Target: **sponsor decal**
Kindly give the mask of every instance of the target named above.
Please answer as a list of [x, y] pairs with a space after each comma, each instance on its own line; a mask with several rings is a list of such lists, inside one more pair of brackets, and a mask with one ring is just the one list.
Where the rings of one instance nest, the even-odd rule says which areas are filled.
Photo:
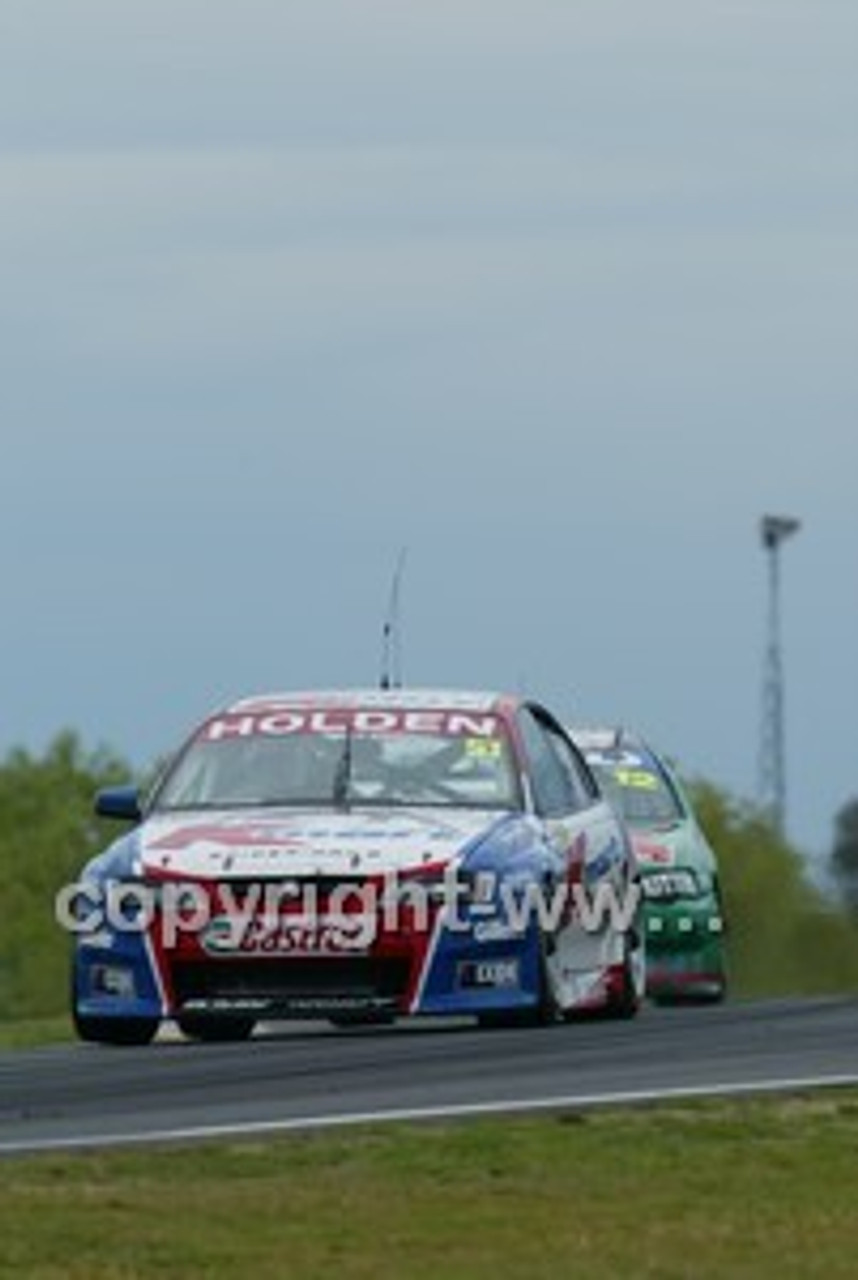
[[520, 932], [518, 928], [504, 920], [498, 919], [481, 920], [474, 923], [472, 932], [475, 940], [479, 942], [506, 941], [519, 938]]
[[355, 914], [335, 918], [291, 919], [287, 916], [270, 919], [259, 917], [249, 921], [227, 916], [214, 917], [200, 935], [201, 946], [208, 954], [252, 956], [342, 954], [365, 950], [376, 937], [376, 917]]
[[466, 756], [483, 759], [494, 760], [500, 757], [502, 753], [502, 743], [499, 738], [467, 737], [464, 744]]
[[499, 723], [497, 716], [455, 711], [393, 709], [389, 710], [345, 709], [317, 710], [294, 708], [260, 712], [231, 713], [219, 716], [206, 723], [198, 736], [205, 741], [220, 741], [228, 738], [262, 736], [284, 736], [303, 733], [318, 734], [382, 734], [395, 733], [440, 735], [454, 737], [462, 736], [472, 741], [497, 738]]
[[643, 839], [634, 837], [633, 840], [635, 852], [639, 861], [643, 864], [658, 866], [672, 866], [676, 858], [671, 849], [666, 846]]
[[151, 841], [147, 846], [148, 851], [174, 851], [185, 850], [199, 843], [216, 844], [232, 849], [252, 850], [255, 856], [277, 856], [284, 850], [301, 848], [306, 840], [296, 833], [294, 827], [286, 825], [280, 827], [267, 823], [256, 824], [246, 821], [239, 823], [222, 822], [214, 823], [193, 823], [179, 827]]
[[193, 997], [183, 1001], [181, 1008], [183, 1012], [229, 1013], [246, 1012], [263, 1013], [271, 1009], [272, 1001], [270, 997], [234, 996], [214, 996], [210, 997]]
[[649, 872], [642, 877], [641, 887], [645, 898], [664, 901], [672, 899], [693, 897], [697, 896], [699, 889], [697, 879], [693, 871], [684, 869], [666, 871]]
[[659, 790], [659, 779], [651, 772], [644, 769], [635, 769], [622, 767], [614, 770], [614, 776], [617, 782], [624, 788], [644, 790]]
[[459, 986], [466, 988], [511, 989], [519, 986], [519, 967], [517, 958], [501, 958], [463, 961], [459, 965]]

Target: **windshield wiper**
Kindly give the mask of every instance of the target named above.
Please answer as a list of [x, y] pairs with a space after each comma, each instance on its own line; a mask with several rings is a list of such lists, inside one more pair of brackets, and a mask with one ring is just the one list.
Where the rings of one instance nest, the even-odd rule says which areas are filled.
[[352, 730], [351, 723], [346, 724], [343, 749], [335, 771], [333, 783], [333, 803], [347, 812], [349, 808], [349, 795], [352, 766]]

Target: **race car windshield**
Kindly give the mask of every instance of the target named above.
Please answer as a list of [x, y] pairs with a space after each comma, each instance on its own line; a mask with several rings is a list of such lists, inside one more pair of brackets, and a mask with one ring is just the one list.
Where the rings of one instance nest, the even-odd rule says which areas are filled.
[[362, 733], [350, 731], [331, 733], [303, 732], [283, 735], [210, 738], [199, 736], [175, 763], [154, 799], [154, 810], [293, 805], [329, 808], [350, 805], [391, 806], [421, 805], [505, 809], [520, 808], [518, 787], [509, 746], [504, 737], [406, 733]]
[[659, 825], [681, 821], [683, 814], [678, 799], [673, 790], [661, 774], [640, 764], [630, 765], [590, 761], [607, 794], [624, 819], [632, 825]]

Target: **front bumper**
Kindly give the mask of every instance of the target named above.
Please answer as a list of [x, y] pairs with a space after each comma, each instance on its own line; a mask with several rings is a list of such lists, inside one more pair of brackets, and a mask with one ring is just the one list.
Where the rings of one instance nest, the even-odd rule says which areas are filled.
[[73, 966], [73, 996], [76, 1013], [87, 1017], [170, 1018], [209, 1016], [279, 1020], [358, 1016], [463, 1015], [533, 1008], [540, 998], [539, 942], [535, 930], [482, 942], [472, 930], [451, 932], [437, 922], [429, 933], [380, 934], [371, 947], [333, 954], [251, 955], [207, 952], [196, 938], [181, 938], [175, 948], [163, 949], [155, 936], [115, 934], [77, 942]]
[[144, 935], [120, 933], [104, 930], [91, 938], [79, 939], [75, 946], [72, 965], [72, 1000], [77, 1016], [92, 1018], [157, 1019], [170, 1015], [149, 941]]
[[670, 904], [646, 902], [643, 909], [643, 924], [646, 941], [646, 993], [652, 997], [716, 999], [723, 996], [726, 986], [725, 951], [723, 935], [724, 923], [715, 898], [676, 900]]

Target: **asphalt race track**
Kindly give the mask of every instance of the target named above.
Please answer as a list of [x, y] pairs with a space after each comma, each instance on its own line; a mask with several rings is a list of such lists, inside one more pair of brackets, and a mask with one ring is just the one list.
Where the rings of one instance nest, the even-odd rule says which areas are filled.
[[0, 1155], [50, 1148], [272, 1132], [355, 1120], [550, 1108], [563, 1109], [684, 1094], [805, 1087], [814, 1084], [858, 1083], [858, 996], [729, 1003], [716, 1007], [647, 1008], [633, 1022], [590, 1022], [535, 1029], [480, 1030], [465, 1022], [403, 1023], [395, 1027], [336, 1030], [324, 1024], [279, 1024], [244, 1044], [206, 1045], [165, 1038], [144, 1049], [77, 1045], [0, 1053]]

